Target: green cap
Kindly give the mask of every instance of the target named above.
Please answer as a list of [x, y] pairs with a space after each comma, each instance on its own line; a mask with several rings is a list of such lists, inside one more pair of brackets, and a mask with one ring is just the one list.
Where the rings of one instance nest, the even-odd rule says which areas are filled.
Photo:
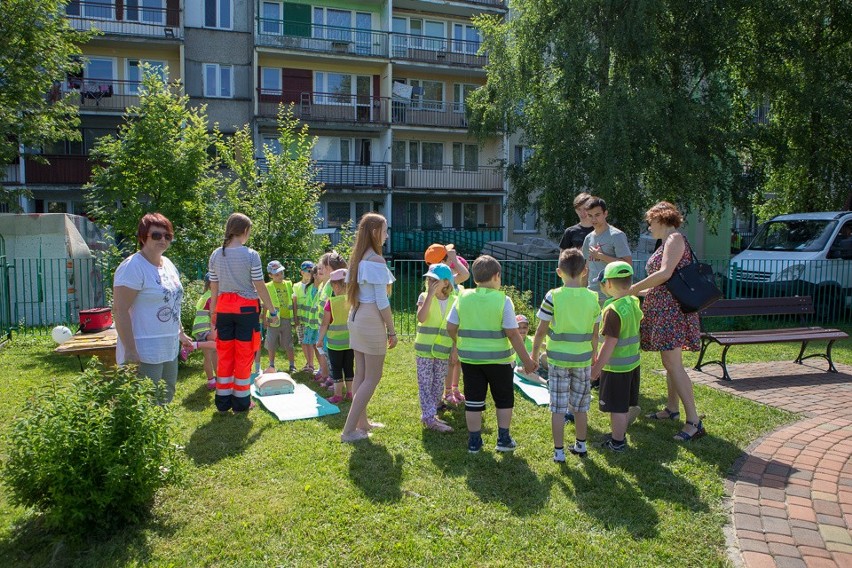
[[607, 264], [605, 268], [601, 270], [596, 280], [597, 281], [602, 283], [611, 278], [620, 278], [633, 276], [634, 272], [633, 268], [629, 263], [622, 261], [617, 261]]

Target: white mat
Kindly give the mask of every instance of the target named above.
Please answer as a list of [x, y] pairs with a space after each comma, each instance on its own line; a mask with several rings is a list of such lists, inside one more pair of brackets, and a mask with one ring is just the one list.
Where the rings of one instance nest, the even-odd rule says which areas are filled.
[[330, 403], [305, 385], [301, 384], [296, 384], [294, 392], [289, 394], [266, 396], [257, 396], [255, 385], [251, 384], [251, 395], [265, 408], [276, 416], [279, 420], [283, 421], [313, 418], [327, 415], [338, 414], [340, 411], [338, 407]]
[[550, 399], [549, 393], [547, 387], [532, 383], [524, 379], [516, 372], [514, 375], [513, 380], [515, 387], [521, 391], [524, 395], [538, 405], [541, 406], [549, 405]]

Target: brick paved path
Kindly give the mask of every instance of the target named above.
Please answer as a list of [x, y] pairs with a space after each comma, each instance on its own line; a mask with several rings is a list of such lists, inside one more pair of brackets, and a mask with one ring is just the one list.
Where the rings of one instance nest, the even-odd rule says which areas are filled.
[[839, 374], [825, 373], [826, 363], [815, 358], [802, 365], [780, 362], [728, 366], [734, 382], [720, 381], [721, 371], [718, 367], [706, 367], [704, 372], [688, 371], [694, 381], [729, 393], [805, 415], [802, 420], [780, 429], [753, 443], [732, 478], [733, 523], [735, 540], [743, 565], [749, 568], [766, 567], [823, 567], [852, 568], [852, 366], [838, 365]]

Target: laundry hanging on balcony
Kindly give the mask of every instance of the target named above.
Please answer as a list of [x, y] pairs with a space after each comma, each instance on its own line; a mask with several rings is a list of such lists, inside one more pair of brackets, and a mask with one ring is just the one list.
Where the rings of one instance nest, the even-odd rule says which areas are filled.
[[400, 82], [394, 82], [392, 92], [394, 98], [398, 98], [408, 100], [410, 101], [414, 87]]

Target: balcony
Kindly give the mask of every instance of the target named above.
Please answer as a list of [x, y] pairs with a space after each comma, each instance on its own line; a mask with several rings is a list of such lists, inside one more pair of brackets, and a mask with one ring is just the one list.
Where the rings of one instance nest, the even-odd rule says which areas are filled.
[[427, 63], [435, 65], [442, 65], [481, 68], [487, 64], [488, 60], [487, 55], [477, 55], [480, 48], [480, 42], [440, 38], [417, 35], [393, 33], [392, 40], [391, 59]]
[[25, 169], [26, 181], [28, 185], [37, 184], [62, 184], [81, 185], [86, 183], [90, 180], [92, 172], [92, 165], [87, 156], [83, 155], [42, 155], [50, 163], [44, 163], [29, 157], [25, 158]]
[[354, 95], [331, 93], [287, 91], [274, 91], [266, 89], [259, 89], [258, 116], [276, 118], [279, 104], [294, 104], [294, 114], [300, 121], [311, 123], [336, 123], [355, 124], [367, 126], [382, 126], [389, 124], [389, 115], [390, 99], [386, 97], [378, 97], [366, 95]]
[[131, 36], [166, 39], [183, 39], [183, 30], [181, 26], [181, 12], [177, 1], [168, 0], [166, 8], [140, 6], [139, 0], [127, 0], [122, 4], [115, 5], [109, 2], [91, 2], [87, 0], [73, 0], [66, 5], [66, 14], [72, 28], [82, 31], [99, 30], [108, 35]]
[[258, 18], [256, 45], [281, 49], [335, 55], [388, 58], [388, 32], [320, 25], [282, 20]]
[[503, 239], [503, 231], [501, 227], [459, 228], [442, 228], [400, 227], [395, 226], [388, 231], [393, 254], [416, 253], [420, 259], [423, 253], [431, 243], [453, 243], [460, 254], [471, 260], [479, 255], [486, 243], [492, 241], [499, 241]]
[[468, 170], [454, 166], [428, 166], [424, 164], [421, 168], [392, 165], [392, 189], [397, 190], [407, 190], [430, 191], [438, 190], [449, 191], [476, 192], [503, 192], [504, 169], [499, 167], [479, 167]]
[[70, 103], [78, 106], [81, 113], [124, 113], [127, 107], [139, 105], [139, 92], [142, 87], [142, 81], [134, 81], [103, 79], [86, 79], [70, 78], [62, 87], [63, 92], [70, 94]]
[[[335, 161], [315, 161], [315, 180], [324, 183], [326, 188], [349, 188], [387, 189], [387, 170], [390, 164], [384, 163], [376, 163], [365, 165]], [[258, 167], [265, 172], [267, 168], [266, 160], [262, 158], [258, 160]]]
[[447, 103], [440, 101], [432, 101], [414, 100], [408, 101], [396, 99], [392, 101], [392, 123], [398, 125], [457, 128], [468, 128], [465, 103]]

